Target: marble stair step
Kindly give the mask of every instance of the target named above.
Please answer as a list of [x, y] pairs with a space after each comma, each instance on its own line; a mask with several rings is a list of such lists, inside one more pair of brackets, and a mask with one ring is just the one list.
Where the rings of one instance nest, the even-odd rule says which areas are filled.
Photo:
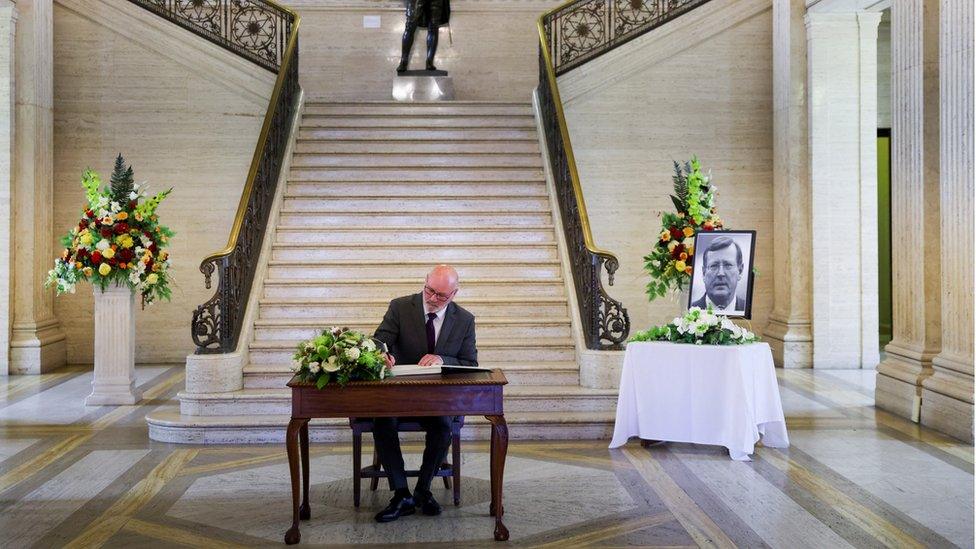
[[498, 243], [494, 242], [458, 243], [451, 246], [432, 246], [428, 244], [414, 244], [370, 242], [368, 243], [327, 244], [315, 243], [274, 243], [272, 249], [272, 258], [276, 260], [339, 260], [343, 259], [356, 260], [384, 260], [395, 262], [401, 259], [429, 260], [433, 263], [448, 262], [459, 259], [490, 259], [494, 260], [507, 259], [515, 261], [526, 260], [546, 260], [558, 258], [556, 243]]
[[289, 182], [284, 197], [291, 198], [312, 196], [316, 197], [341, 198], [350, 196], [371, 197], [381, 197], [387, 199], [407, 197], [459, 197], [502, 196], [506, 197], [529, 196], [535, 197], [548, 196], [545, 181], [465, 181], [432, 182], [423, 181], [398, 181], [392, 182], [332, 181], [317, 182], [311, 181]]
[[[281, 261], [273, 260], [268, 263], [267, 278], [319, 278], [323, 279], [356, 277], [375, 278], [393, 275], [400, 277], [414, 277], [420, 281], [429, 272], [431, 265], [429, 261], [398, 261], [394, 263], [370, 260], [308, 261]], [[457, 270], [461, 279], [472, 278], [506, 277], [548, 279], [559, 278], [562, 274], [562, 266], [559, 260], [518, 261], [500, 260], [496, 261], [480, 260], [457, 260], [452, 262], [452, 266]]]
[[526, 102], [512, 103], [485, 103], [455, 102], [426, 103], [376, 102], [305, 102], [304, 115], [383, 116], [399, 116], [403, 115], [420, 116], [448, 116], [476, 114], [486, 116], [533, 116], [532, 104]]
[[494, 140], [442, 141], [426, 140], [417, 142], [389, 140], [358, 141], [354, 140], [318, 139], [298, 139], [294, 152], [302, 154], [401, 154], [481, 154], [533, 154], [540, 161], [540, 149], [537, 141], [522, 140], [504, 141]]
[[[371, 318], [356, 317], [288, 318], [262, 318], [254, 322], [254, 339], [259, 340], [280, 340], [297, 342], [309, 339], [328, 327], [335, 326], [345, 327], [371, 335], [382, 320], [382, 315]], [[572, 338], [570, 317], [534, 315], [530, 317], [508, 318], [488, 317], [476, 318], [477, 334], [479, 338], [500, 339], [514, 339], [529, 336], [536, 338]]]
[[[549, 361], [576, 361], [574, 342], [571, 338], [555, 338], [532, 340], [514, 340], [478, 338], [478, 360], [489, 363], [494, 362], [522, 362], [534, 359], [543, 359]], [[297, 345], [295, 341], [253, 340], [249, 346], [249, 360], [254, 363], [286, 365], [291, 364]]]
[[[279, 279], [269, 278], [264, 281], [264, 298], [299, 298], [303, 299], [326, 298], [344, 298], [365, 295], [387, 299], [419, 292], [423, 287], [419, 278], [352, 278], [323, 280], [319, 279]], [[544, 280], [529, 278], [524, 279], [508, 278], [465, 278], [460, 281], [464, 298], [471, 297], [504, 296], [513, 298], [523, 296], [566, 296], [565, 282], [561, 277]]]
[[315, 244], [342, 245], [354, 245], [370, 243], [382, 243], [389, 247], [420, 244], [445, 244], [463, 246], [476, 243], [535, 244], [556, 244], [553, 225], [538, 228], [518, 227], [435, 227], [419, 230], [415, 227], [342, 227], [323, 229], [306, 227], [278, 226], [276, 230], [276, 244], [294, 244], [311, 245]]
[[[259, 301], [259, 315], [261, 319], [281, 318], [300, 319], [310, 318], [379, 319], [384, 316], [390, 300], [371, 296], [367, 298], [325, 299], [272, 299], [264, 298]], [[477, 319], [488, 318], [501, 318], [568, 317], [568, 303], [566, 297], [524, 297], [514, 298], [494, 296], [490, 297], [469, 297], [457, 298], [457, 303], [474, 314]]]
[[520, 180], [531, 181], [544, 181], [542, 167], [456, 167], [452, 168], [436, 167], [400, 167], [396, 168], [365, 166], [358, 168], [352, 167], [332, 168], [292, 166], [289, 176], [289, 181], [425, 181], [431, 182], [465, 180], [498, 181]]
[[[182, 415], [177, 406], [163, 406], [155, 409], [146, 416], [151, 439], [159, 442], [206, 444], [232, 444], [283, 443], [290, 416], [286, 414], [272, 415], [230, 415], [216, 416]], [[609, 440], [612, 436], [615, 417], [614, 411], [591, 411], [519, 412], [507, 410], [505, 415], [510, 440]], [[312, 442], [351, 442], [351, 432], [347, 418], [310, 420], [309, 433]], [[488, 440], [490, 432], [487, 420], [479, 416], [467, 416], [461, 432], [462, 440]], [[405, 433], [400, 436], [403, 441], [420, 441], [423, 433]], [[367, 436], [363, 440], [367, 446], [372, 443], [371, 437]]]
[[422, 129], [445, 128], [469, 128], [536, 129], [535, 120], [533, 114], [511, 115], [493, 115], [474, 112], [447, 116], [432, 116], [421, 114], [385, 115], [341, 115], [311, 114], [307, 112], [302, 116], [301, 125], [302, 129], [315, 128], [399, 128]]
[[[528, 363], [482, 364], [483, 367], [498, 368], [503, 370], [511, 385], [546, 385], [579, 386], [579, 366], [574, 362], [569, 361], [559, 362], [547, 362], [533, 361]], [[244, 367], [244, 389], [281, 388], [292, 378], [291, 365], [278, 365], [256, 364], [252, 363]]]
[[[508, 384], [504, 390], [504, 407], [507, 412], [609, 412], [615, 409], [617, 398], [617, 390], [593, 389], [574, 386], [556, 386], [516, 385]], [[287, 388], [271, 388], [267, 389], [246, 389], [225, 393], [202, 393], [191, 394], [183, 392], [179, 394], [182, 414], [200, 416], [247, 415], [287, 415], [291, 409], [291, 391]]]
[[301, 126], [297, 139], [304, 140], [402, 141], [408, 141], [418, 143], [428, 141], [440, 142], [447, 141], [497, 141], [538, 143], [538, 137], [535, 127], [513, 128], [350, 128], [316, 128]]
[[[293, 212], [280, 212], [279, 224], [283, 226], [300, 226], [320, 229], [332, 227], [349, 228], [384, 227], [410, 227], [415, 229], [426, 229], [431, 223], [430, 218], [413, 213], [387, 213], [379, 216], [372, 212], [344, 212], [340, 211], [324, 212]], [[487, 210], [483, 211], [451, 211], [441, 210], [436, 213], [436, 227], [468, 226], [476, 230], [498, 226], [539, 228], [552, 225], [553, 219], [550, 210], [536, 212]]]
[[430, 219], [427, 215], [435, 215], [442, 210], [455, 212], [474, 211], [537, 212], [546, 210], [550, 206], [548, 194], [533, 196], [499, 196], [459, 197], [449, 196], [433, 197], [427, 196], [398, 198], [349, 196], [340, 198], [320, 196], [285, 197], [280, 213], [302, 212], [327, 213], [338, 211], [374, 214], [385, 213], [423, 213], [428, 224], [435, 224], [436, 219]]
[[382, 167], [397, 168], [480, 168], [503, 167], [508, 168], [525, 167], [536, 168], [541, 165], [541, 157], [537, 154], [506, 153], [501, 155], [476, 153], [430, 154], [411, 153], [405, 154], [324, 154], [316, 153], [308, 154], [296, 152], [293, 156], [291, 166], [295, 168], [378, 168]]

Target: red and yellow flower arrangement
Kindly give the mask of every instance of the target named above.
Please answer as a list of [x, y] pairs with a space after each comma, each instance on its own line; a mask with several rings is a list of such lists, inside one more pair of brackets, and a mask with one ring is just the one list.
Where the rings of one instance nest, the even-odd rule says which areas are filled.
[[644, 257], [644, 269], [652, 280], [646, 285], [646, 293], [651, 301], [673, 290], [682, 291], [691, 280], [693, 270], [694, 240], [696, 232], [722, 229], [722, 220], [718, 217], [714, 203], [714, 187], [710, 181], [710, 175], [704, 174], [696, 156], [682, 166], [674, 162], [675, 173], [673, 177], [674, 193], [671, 198], [677, 212], [667, 212], [662, 215], [662, 228], [649, 254]]
[[82, 183], [86, 191], [87, 205], [77, 226], [60, 239], [64, 249], [48, 274], [46, 286], [56, 286], [58, 294], [74, 292], [77, 282], [88, 281], [104, 289], [111, 283], [127, 286], [140, 294], [144, 305], [161, 298], [169, 300], [171, 296], [169, 270], [172, 264], [166, 247], [174, 234], [169, 228], [159, 224], [156, 209], [173, 189], [163, 191], [149, 198], [138, 184], [134, 184], [132, 166], [126, 167], [123, 157], [119, 155], [116, 160], [110, 186], [100, 189], [102, 185], [99, 175], [88, 168], [82, 175]]

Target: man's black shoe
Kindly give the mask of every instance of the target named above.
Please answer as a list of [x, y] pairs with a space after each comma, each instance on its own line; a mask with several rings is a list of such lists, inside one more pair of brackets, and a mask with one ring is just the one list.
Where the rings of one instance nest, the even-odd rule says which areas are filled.
[[384, 509], [375, 515], [375, 520], [382, 523], [395, 521], [402, 516], [411, 515], [415, 513], [415, 501], [413, 497], [403, 497], [395, 495], [391, 500], [389, 505]]
[[434, 498], [430, 491], [424, 491], [416, 490], [414, 496], [417, 508], [418, 506], [423, 514], [429, 516], [435, 516], [441, 514], [442, 510], [441, 506]]

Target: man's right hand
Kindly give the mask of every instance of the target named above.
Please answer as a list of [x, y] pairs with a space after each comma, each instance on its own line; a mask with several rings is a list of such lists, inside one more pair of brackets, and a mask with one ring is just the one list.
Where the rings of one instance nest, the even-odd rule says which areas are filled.
[[395, 363], [395, 359], [392, 354], [386, 353], [385, 354], [386, 367], [392, 368]]

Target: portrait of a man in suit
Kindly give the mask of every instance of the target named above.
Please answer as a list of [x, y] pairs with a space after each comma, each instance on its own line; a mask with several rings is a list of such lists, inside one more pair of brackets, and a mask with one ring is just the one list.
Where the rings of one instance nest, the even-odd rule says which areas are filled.
[[[700, 233], [696, 239], [695, 253], [694, 277], [692, 283], [692, 299], [690, 306], [704, 309], [711, 307], [716, 313], [732, 316], [748, 316], [749, 309], [750, 269], [753, 232], [744, 232], [734, 233], [717, 232], [713, 233]], [[749, 255], [748, 261], [745, 254]]]
[[[422, 292], [393, 299], [373, 337], [387, 345], [387, 364], [417, 364], [423, 366], [448, 365], [478, 366], [474, 315], [452, 301], [459, 290], [459, 277], [455, 269], [446, 265], [438, 265], [427, 274]], [[375, 516], [377, 522], [388, 522], [396, 520], [401, 516], [413, 514], [418, 507], [424, 515], [439, 515], [442, 509], [431, 493], [430, 485], [435, 473], [445, 458], [451, 442], [451, 416], [406, 418], [375, 418], [373, 435], [381, 465], [389, 475], [394, 494], [389, 505]], [[412, 495], [408, 488], [397, 427], [400, 420], [420, 423], [426, 432], [424, 454], [416, 487]]]

